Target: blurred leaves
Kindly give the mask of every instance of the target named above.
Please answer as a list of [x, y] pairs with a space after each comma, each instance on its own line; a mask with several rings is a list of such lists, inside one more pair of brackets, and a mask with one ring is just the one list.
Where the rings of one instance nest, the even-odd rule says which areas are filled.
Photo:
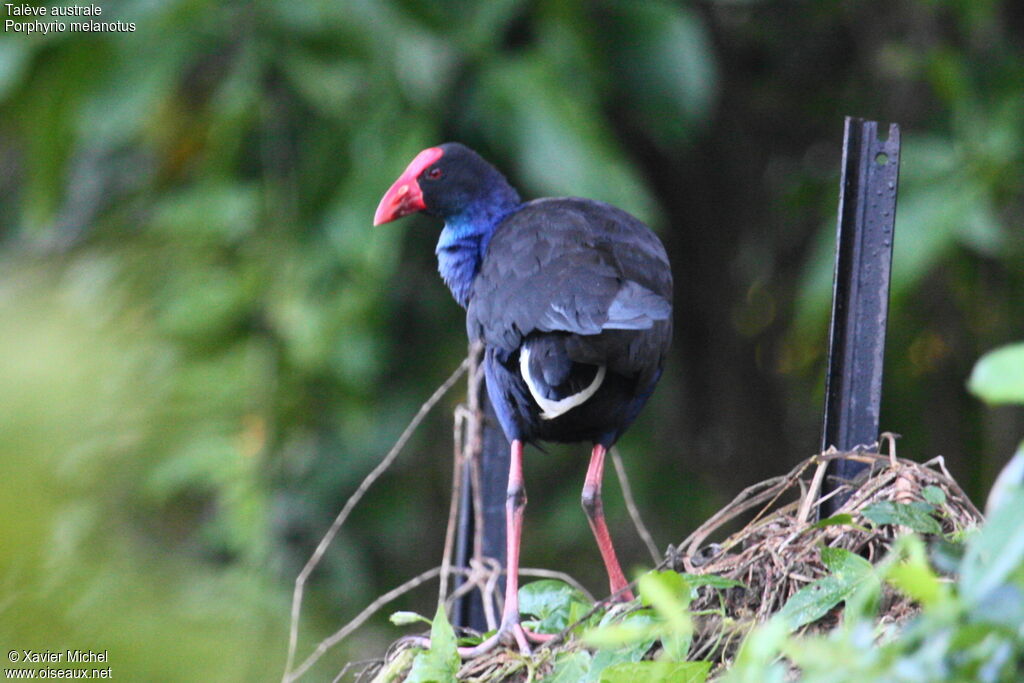
[[979, 359], [972, 370], [968, 383], [970, 391], [990, 404], [1024, 403], [1024, 343], [1015, 343], [989, 352]]
[[613, 82], [621, 87], [623, 99], [631, 103], [627, 110], [639, 128], [653, 132], [656, 142], [670, 147], [691, 141], [702, 123], [711, 115], [717, 90], [717, 76], [708, 34], [693, 10], [664, 2], [639, 3], [618, 1], [609, 3], [608, 15], [617, 28], [610, 33], [608, 60], [615, 78]]
[[[983, 531], [971, 539], [961, 565], [959, 589], [965, 600], [974, 605], [982, 605], [987, 601], [991, 602], [1002, 584], [1009, 583], [1016, 589], [1015, 606], [1024, 610], [1024, 604], [1019, 597], [1024, 588], [1024, 526], [1021, 522], [1019, 513], [1024, 502], [1024, 488], [1019, 481], [1004, 493], [1005, 499], [992, 513]], [[978, 616], [984, 618], [984, 608]], [[1004, 589], [1003, 593], [1013, 593]]]
[[[0, 582], [0, 634], [110, 648], [120, 675], [149, 679], [263, 679], [283, 653], [279, 631], [290, 581], [340, 504], [465, 349], [460, 313], [437, 280], [431, 251], [437, 230], [425, 218], [371, 230], [370, 218], [381, 193], [420, 148], [454, 138], [481, 149], [528, 197], [568, 194], [607, 200], [652, 223], [667, 241], [679, 285], [678, 345], [652, 406], [628, 438], [642, 440], [646, 467], [636, 488], [664, 533], [676, 534], [780, 459], [806, 450], [818, 411], [813, 396], [830, 298], [835, 200], [834, 154], [843, 113], [899, 119], [905, 132], [897, 232], [886, 402], [910, 439], [923, 440], [918, 418], [954, 414], [980, 423], [980, 410], [958, 405], [965, 373], [981, 351], [1019, 338], [1024, 271], [1020, 236], [1024, 67], [1008, 3], [895, 3], [888, 33], [851, 6], [823, 5], [784, 13], [761, 3], [693, 3], [556, 0], [473, 2], [131, 0], [109, 11], [139, 27], [133, 34], [70, 34], [0, 40], [0, 470]], [[314, 580], [302, 639], [315, 640], [382, 589], [432, 563], [440, 553], [451, 423], [440, 416], [342, 532]], [[576, 491], [552, 483], [570, 480], [571, 458], [531, 459], [536, 538], [558, 534], [557, 542], [524, 545], [542, 564], [591, 547]], [[1014, 398], [1012, 370], [998, 353], [981, 362], [969, 387], [991, 402]], [[959, 427], [975, 464], [1015, 422]], [[557, 663], [556, 679], [599, 670], [580, 652]], [[671, 587], [640, 590], [655, 606], [687, 601]], [[742, 656], [769, 666], [767, 637]], [[680, 496], [679, 481], [727, 482], [728, 492], [695, 485]], [[944, 393], [917, 379], [942, 372]], [[679, 438], [695, 447], [683, 462], [676, 455]], [[685, 645], [687, 624], [677, 623], [678, 649]], [[622, 661], [623, 677], [646, 664]], [[600, 576], [596, 558], [579, 569]], [[751, 460], [754, 440], [768, 450]]]
[[[260, 657], [244, 657], [244, 665], [226, 663], [254, 643], [279, 642], [284, 628], [269, 626], [282, 601], [267, 597], [268, 580], [254, 570], [267, 551], [268, 535], [265, 493], [259, 483], [259, 453], [246, 451], [245, 427], [221, 401], [222, 392], [176, 404], [180, 376], [173, 350], [142, 324], [146, 313], [132, 304], [110, 261], [82, 259], [68, 271], [6, 263], [0, 283], [0, 313], [7, 323], [0, 331], [0, 376], [18, 390], [4, 392], [0, 404], [0, 439], [4, 444], [0, 513], [6, 521], [0, 545], [0, 574], [10, 583], [0, 620], [0, 636], [10, 643], [76, 643], [99, 650], [110, 649], [112, 666], [126, 676], [145, 678], [188, 660], [180, 681], [198, 674], [221, 680], [243, 680], [261, 668]], [[207, 505], [219, 507], [218, 524], [208, 527], [203, 546], [244, 559], [233, 573], [194, 564], [200, 510]], [[205, 414], [211, 443], [199, 443], [187, 416]], [[162, 537], [165, 552], [155, 555], [138, 546], [139, 533]], [[167, 457], [182, 441], [196, 444], [195, 462]], [[163, 474], [172, 464], [184, 470], [176, 481]], [[151, 500], [145, 486], [160, 487], [165, 494]], [[189, 494], [190, 507], [169, 496]]]
[[517, 174], [523, 178], [531, 194], [584, 196], [612, 203], [650, 222], [658, 222], [654, 199], [598, 114], [597, 102], [584, 96], [569, 98], [563, 95], [571, 85], [559, 75], [552, 63], [538, 53], [504, 63], [484, 72], [481, 77], [480, 98], [475, 104], [476, 110], [488, 112], [498, 119], [485, 132], [492, 136], [490, 143], [515, 159]]
[[[1018, 514], [1024, 499], [1019, 481], [1008, 493], [1006, 505], [998, 508], [985, 524], [966, 538], [966, 551], [951, 569], [957, 578], [951, 582], [940, 576], [928, 546], [917, 535], [909, 534], [898, 538], [888, 556], [874, 567], [861, 557], [849, 555], [865, 565], [853, 573], [868, 577], [848, 602], [841, 622], [830, 630], [816, 634], [789, 635], [784, 618], [775, 618], [754, 630], [745, 640], [731, 670], [723, 678], [728, 681], [790, 680], [795, 669], [801, 682], [852, 682], [867, 680], [985, 681], [993, 683], [1018, 679], [1024, 639], [1020, 626], [1024, 621], [1024, 528]], [[920, 604], [920, 611], [896, 626], [878, 619], [879, 600], [864, 600], [866, 592], [878, 595], [878, 585], [883, 579]], [[832, 574], [819, 581], [837, 578], [846, 559], [834, 554], [828, 564]], [[804, 592], [806, 588], [791, 597], [783, 612]]]

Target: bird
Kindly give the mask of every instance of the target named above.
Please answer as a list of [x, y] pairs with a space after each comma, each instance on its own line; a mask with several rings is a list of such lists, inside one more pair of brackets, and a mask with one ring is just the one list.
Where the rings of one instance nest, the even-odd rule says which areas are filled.
[[592, 447], [581, 500], [608, 574], [611, 595], [624, 600], [633, 599], [610, 537], [603, 510], [601, 491], [605, 455], [647, 403], [662, 373], [672, 336], [672, 273], [664, 245], [651, 229], [627, 212], [601, 201], [573, 197], [543, 198], [525, 202], [501, 172], [472, 149], [455, 141], [421, 150], [384, 194], [373, 217], [374, 227], [417, 212], [444, 220], [436, 249], [439, 273], [458, 304], [465, 308], [468, 340], [483, 343], [483, 367], [486, 391], [511, 448], [506, 507], [507, 574], [502, 619], [496, 633], [476, 647], [459, 649], [464, 657], [476, 656], [502, 643], [529, 654], [530, 644], [546, 638], [521, 626], [518, 603], [518, 569], [526, 492], [523, 476], [523, 457], [525, 444], [588, 442]]

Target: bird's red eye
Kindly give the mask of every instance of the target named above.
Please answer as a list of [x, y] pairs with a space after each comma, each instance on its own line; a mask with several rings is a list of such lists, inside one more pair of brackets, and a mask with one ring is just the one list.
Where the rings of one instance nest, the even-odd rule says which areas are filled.
[[436, 180], [442, 178], [442, 171], [439, 167], [435, 167], [427, 171], [427, 176], [429, 179]]

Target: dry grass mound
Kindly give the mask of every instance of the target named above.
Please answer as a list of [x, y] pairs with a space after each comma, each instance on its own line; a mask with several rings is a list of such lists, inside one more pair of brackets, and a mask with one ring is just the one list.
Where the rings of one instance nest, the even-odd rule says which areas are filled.
[[[740, 582], [744, 586], [721, 589], [702, 585], [690, 607], [694, 617], [694, 633], [688, 659], [713, 662], [712, 675], [727, 668], [745, 634], [780, 610], [797, 591], [830, 573], [821, 560], [821, 547], [844, 548], [876, 564], [887, 554], [895, 538], [908, 530], [897, 523], [873, 523], [863, 512], [879, 503], [911, 503], [915, 501], [939, 501], [930, 517], [945, 536], [980, 525], [982, 516], [946, 469], [940, 456], [922, 464], [877, 452], [840, 453], [831, 451], [808, 458], [789, 473], [749, 487], [677, 546], [670, 548], [660, 567], [697, 575], [712, 575]], [[552, 671], [557, 656], [584, 648], [570, 628], [526, 658], [513, 649], [499, 649], [463, 663], [457, 675], [459, 680], [486, 682], [540, 680]], [[819, 523], [816, 512], [827, 462], [841, 456], [871, 465], [864, 479], [833, 494], [852, 494], [837, 513], [828, 520]], [[412, 658], [408, 639], [395, 642], [384, 659], [370, 664], [355, 679], [361, 681], [403, 681]], [[880, 620], [899, 623], [916, 614], [916, 606], [896, 591], [887, 591], [883, 596]], [[840, 607], [802, 628], [809, 631], [831, 629], [841, 617]], [[627, 612], [640, 608], [636, 603], [611, 608]], [[712, 540], [739, 524], [742, 528], [720, 540]], [[646, 656], [656, 655], [657, 645]], [[892, 453], [893, 439], [887, 439]]]

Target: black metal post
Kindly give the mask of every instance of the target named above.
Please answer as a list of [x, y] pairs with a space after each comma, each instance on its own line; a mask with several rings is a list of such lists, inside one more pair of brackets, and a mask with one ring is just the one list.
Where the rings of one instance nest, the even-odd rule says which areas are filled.
[[[898, 124], [890, 124], [887, 140], [879, 140], [877, 122], [846, 117], [837, 231], [834, 285], [821, 450], [833, 447], [841, 451], [851, 451], [860, 446], [870, 447], [878, 441], [881, 391], [900, 151], [900, 132]], [[866, 466], [851, 460], [838, 459], [829, 463], [822, 489], [824, 495], [853, 480]], [[820, 516], [827, 517], [841, 506], [849, 494], [834, 496], [821, 505]]]
[[[472, 474], [472, 463], [467, 459], [462, 466], [462, 470], [459, 474], [461, 481], [454, 565], [459, 568], [468, 568], [473, 555], [474, 529]], [[453, 607], [453, 614], [449, 617], [454, 626], [476, 628], [473, 614], [479, 611], [480, 596], [477, 592], [458, 598]], [[463, 576], [458, 576], [454, 582], [455, 589], [459, 588], [467, 579]]]
[[[479, 420], [479, 450], [475, 452], [479, 474], [480, 496], [474, 496], [471, 463], [467, 462], [463, 474], [462, 497], [460, 501], [456, 547], [456, 566], [468, 567], [470, 559], [474, 557], [475, 524], [474, 498], [481, 500], [483, 527], [480, 552], [481, 557], [493, 558], [504, 568], [506, 559], [505, 503], [510, 456], [510, 445], [501, 429], [488, 397], [483, 379], [476, 383], [471, 376], [469, 389], [477, 395], [469, 401], [476, 409], [471, 419]], [[456, 601], [452, 616], [453, 624], [484, 632], [487, 627], [480, 593], [475, 591]], [[496, 590], [502, 594], [504, 585], [503, 579]]]

